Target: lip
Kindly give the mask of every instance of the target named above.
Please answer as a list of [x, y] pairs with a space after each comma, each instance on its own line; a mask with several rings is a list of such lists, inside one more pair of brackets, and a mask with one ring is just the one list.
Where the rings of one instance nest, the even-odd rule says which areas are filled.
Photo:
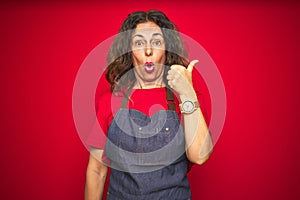
[[155, 67], [154, 68], [154, 63], [152, 62], [146, 62], [144, 66], [146, 72], [149, 73], [153, 72]]
[[145, 65], [154, 65], [153, 62], [145, 62]]

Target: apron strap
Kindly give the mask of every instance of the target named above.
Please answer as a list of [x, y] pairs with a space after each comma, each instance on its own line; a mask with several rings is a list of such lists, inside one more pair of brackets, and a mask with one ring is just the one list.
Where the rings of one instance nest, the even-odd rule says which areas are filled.
[[166, 87], [166, 97], [168, 108], [168, 110], [176, 111], [176, 104], [174, 98], [174, 93], [169, 89], [171, 88]]
[[[176, 105], [174, 97], [174, 93], [167, 87], [166, 88], [166, 99], [168, 107], [168, 110], [176, 111]], [[127, 109], [128, 103], [132, 89], [132, 87], [130, 87], [125, 93], [125, 95], [123, 99], [122, 100], [121, 108], [125, 109], [126, 107]]]
[[124, 109], [127, 108], [129, 99], [130, 99], [130, 96], [133, 86], [129, 87], [128, 89], [124, 94], [124, 96], [122, 100], [121, 107], [122, 108]]

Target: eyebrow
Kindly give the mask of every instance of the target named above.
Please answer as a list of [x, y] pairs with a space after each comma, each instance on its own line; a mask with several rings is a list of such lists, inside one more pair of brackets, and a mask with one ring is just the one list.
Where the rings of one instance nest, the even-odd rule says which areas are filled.
[[162, 36], [162, 37], [164, 36], [160, 33], [153, 33], [152, 36]]
[[[154, 33], [153, 32], [152, 37], [155, 36], [159, 36], [163, 37], [164, 36], [160, 33]], [[144, 36], [140, 34], [135, 34], [132, 38], [136, 37], [140, 37], [144, 38]]]

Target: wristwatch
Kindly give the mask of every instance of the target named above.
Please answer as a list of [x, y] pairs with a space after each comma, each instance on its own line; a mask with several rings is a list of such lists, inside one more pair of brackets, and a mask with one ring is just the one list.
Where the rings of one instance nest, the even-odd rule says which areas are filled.
[[187, 100], [182, 103], [180, 104], [179, 105], [181, 113], [189, 114], [193, 112], [200, 107], [199, 102], [197, 101], [194, 102], [190, 100]]

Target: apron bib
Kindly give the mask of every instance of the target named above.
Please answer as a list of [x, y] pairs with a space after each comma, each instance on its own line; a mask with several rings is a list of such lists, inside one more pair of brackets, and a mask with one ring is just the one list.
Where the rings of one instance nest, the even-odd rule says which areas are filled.
[[[127, 109], [128, 102], [128, 98], [124, 97], [122, 102], [121, 109], [119, 109], [110, 125], [108, 132], [108, 138], [105, 148], [105, 155], [108, 160], [111, 167], [110, 182], [108, 191], [107, 200], [186, 200], [191, 198], [189, 183], [186, 175], [188, 168], [188, 161], [185, 152], [185, 145], [184, 132], [179, 119], [178, 115], [175, 110], [174, 95], [170, 90], [166, 88], [168, 106], [168, 110], [161, 110], [151, 117], [137, 110], [131, 109]], [[126, 93], [130, 94], [130, 90]]]

